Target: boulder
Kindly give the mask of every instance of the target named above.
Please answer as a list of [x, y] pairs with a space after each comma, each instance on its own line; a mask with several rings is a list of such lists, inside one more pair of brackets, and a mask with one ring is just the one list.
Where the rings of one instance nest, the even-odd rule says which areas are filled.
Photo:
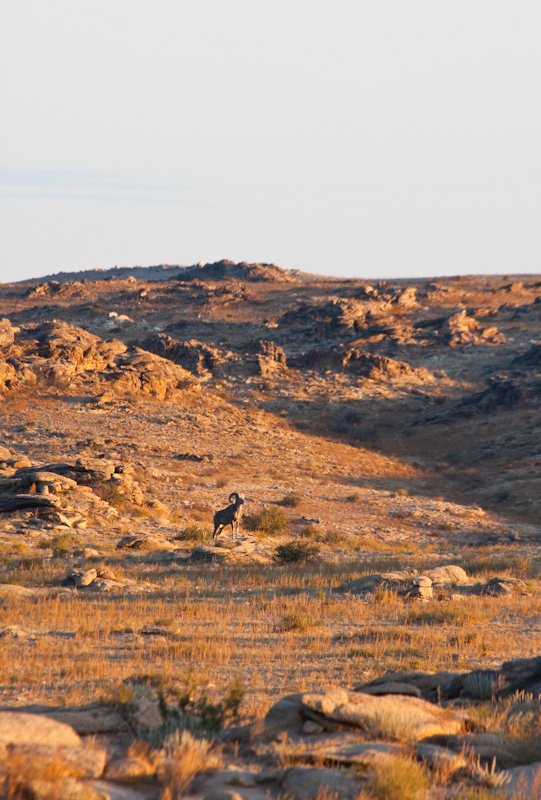
[[93, 568], [83, 570], [72, 570], [67, 577], [63, 580], [61, 585], [66, 586], [72, 586], [79, 588], [87, 587], [95, 581], [97, 577], [97, 571]]
[[395, 681], [389, 680], [389, 681], [363, 687], [359, 688], [358, 691], [372, 695], [387, 695], [394, 694], [407, 695], [421, 698], [421, 692], [417, 686], [404, 682]]
[[[102, 800], [148, 800], [149, 794], [145, 791], [140, 791], [134, 787], [121, 785], [111, 782], [103, 780], [97, 780], [95, 781], [90, 781], [85, 784], [91, 791], [96, 792], [97, 799]], [[88, 800], [93, 800], [93, 797], [89, 797]], [[81, 798], [81, 800], [87, 800], [87, 798]]]
[[506, 341], [505, 336], [498, 331], [496, 327], [492, 326], [489, 328], [482, 330], [480, 325], [476, 319], [467, 316], [466, 308], [458, 313], [450, 316], [441, 326], [441, 333], [448, 345], [452, 347], [468, 346], [488, 343], [495, 344], [500, 344]]
[[189, 560], [196, 562], [221, 563], [233, 560], [234, 557], [228, 549], [221, 548], [202, 545], [193, 548]]
[[431, 580], [433, 584], [437, 583], [455, 585], [462, 585], [469, 584], [470, 580], [466, 572], [462, 567], [454, 565], [445, 565], [423, 571], [423, 576], [427, 577]]
[[312, 800], [319, 796], [338, 797], [342, 800], [358, 800], [363, 788], [362, 779], [355, 772], [351, 771], [303, 767], [296, 767], [288, 771], [282, 785], [282, 790], [285, 796], [294, 800]]
[[430, 737], [425, 744], [430, 744], [445, 748], [457, 754], [471, 753], [474, 759], [490, 766], [495, 758], [498, 770], [517, 766], [531, 759], [532, 754], [541, 752], [541, 738], [515, 738], [498, 733], [486, 732], [480, 732], [468, 735], [434, 736]]
[[59, 770], [67, 777], [90, 779], [91, 778], [99, 778], [104, 772], [106, 761], [106, 752], [103, 748], [96, 745], [86, 746], [58, 746], [50, 744], [11, 744], [8, 752], [15, 757], [17, 761], [21, 759], [36, 764], [41, 763], [45, 766], [54, 760]]
[[452, 734], [461, 730], [465, 721], [462, 715], [433, 705], [419, 698], [400, 695], [373, 696], [360, 692], [348, 692], [342, 688], [321, 694], [313, 693], [301, 696], [302, 711], [309, 717], [311, 712], [315, 712], [318, 720], [322, 717], [344, 725], [355, 727], [386, 738], [413, 741], [440, 733]]
[[506, 780], [500, 791], [505, 794], [511, 800], [516, 800], [516, 798], [526, 798], [533, 800], [541, 800], [541, 760], [534, 763], [505, 770], [503, 774]]
[[0, 347], [5, 347], [13, 344], [15, 337], [15, 333], [19, 331], [20, 329], [11, 325], [10, 320], [5, 318], [0, 320]]
[[215, 371], [217, 367], [226, 363], [226, 356], [220, 351], [196, 340], [182, 341], [175, 340], [166, 334], [162, 333], [144, 340], [141, 344], [144, 349], [159, 356], [167, 359], [189, 371], [198, 377], [205, 376]]
[[441, 770], [447, 773], [454, 773], [463, 770], [467, 767], [467, 759], [462, 752], [458, 753], [440, 746], [423, 742], [419, 742], [416, 747], [416, 755], [419, 760], [423, 761], [434, 770]]
[[428, 600], [432, 599], [434, 594], [432, 586], [415, 585], [407, 592], [406, 597], [408, 599], [413, 599]]
[[505, 576], [503, 577], [496, 577], [491, 579], [482, 587], [480, 592], [482, 595], [499, 596], [513, 594], [517, 589], [524, 588], [525, 584], [522, 580], [515, 578]]
[[389, 672], [367, 683], [355, 685], [355, 691], [363, 692], [374, 687], [391, 683], [404, 684], [418, 690], [424, 699], [433, 700], [448, 699], [458, 697], [462, 688], [464, 677], [469, 673], [447, 672], [430, 673], [419, 671], [404, 670], [395, 672]]
[[[72, 730], [76, 738], [62, 743], [71, 746], [80, 746], [81, 742], [79, 735], [92, 735], [125, 733], [130, 730], [128, 724], [120, 712], [109, 706], [98, 703], [71, 708], [61, 707], [32, 706], [27, 709], [32, 713], [23, 712], [23, 716], [39, 720], [35, 725], [39, 727], [42, 722], [42, 730], [47, 732], [49, 723], [61, 725], [62, 729]], [[36, 743], [54, 744], [54, 742], [46, 741]], [[0, 712], [0, 720], [3, 713], [15, 713], [13, 712]]]
[[70, 725], [45, 716], [21, 712], [0, 711], [0, 745], [44, 745], [58, 747], [62, 746], [80, 748], [82, 743], [79, 736]]
[[340, 588], [341, 591], [348, 592], [355, 594], [362, 594], [375, 591], [376, 589], [388, 586], [401, 584], [411, 578], [411, 573], [407, 571], [401, 572], [391, 572], [379, 574], [368, 575], [343, 584]]
[[0, 598], [13, 597], [29, 597], [34, 596], [39, 593], [37, 590], [29, 587], [26, 587], [15, 584], [0, 584]]

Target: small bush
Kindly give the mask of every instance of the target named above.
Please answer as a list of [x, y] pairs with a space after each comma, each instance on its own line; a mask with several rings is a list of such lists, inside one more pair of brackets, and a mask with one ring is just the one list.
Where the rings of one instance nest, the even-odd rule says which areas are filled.
[[358, 501], [360, 497], [360, 495], [356, 493], [353, 493], [346, 496], [345, 499], [348, 502], [353, 503]]
[[220, 749], [211, 749], [213, 744], [205, 739], [196, 739], [187, 731], [174, 730], [164, 741], [164, 751], [166, 759], [166, 768], [164, 778], [166, 787], [162, 797], [177, 800], [185, 796], [185, 791], [195, 776], [200, 772], [211, 769], [216, 769], [223, 765]]
[[124, 511], [133, 505], [123, 493], [120, 487], [112, 481], [109, 480], [105, 481], [96, 481], [91, 483], [91, 488], [95, 494], [110, 505], [118, 510]]
[[324, 535], [324, 531], [318, 524], [312, 523], [303, 528], [300, 533], [301, 537], [309, 539], [314, 539], [322, 542]]
[[243, 524], [246, 529], [250, 531], [260, 531], [267, 534], [275, 534], [283, 532], [288, 527], [288, 518], [283, 510], [274, 506], [270, 508], [262, 510], [253, 514], [245, 515]]
[[311, 628], [322, 626], [322, 621], [303, 613], [291, 613], [284, 616], [278, 628], [281, 632], [300, 631], [305, 631]]
[[210, 532], [201, 527], [196, 525], [190, 525], [174, 537], [176, 540], [189, 542], [198, 541], [202, 541], [210, 538]]
[[311, 542], [292, 540], [291, 541], [277, 547], [275, 551], [274, 557], [277, 562], [282, 564], [301, 563], [306, 563], [315, 560], [319, 554], [319, 547]]
[[472, 672], [465, 677], [463, 684], [464, 693], [468, 696], [477, 699], [490, 699], [497, 688], [497, 678], [489, 673], [483, 672]]
[[57, 535], [51, 544], [54, 557], [61, 557], [69, 555], [78, 543], [78, 539], [70, 533]]
[[301, 497], [294, 493], [290, 493], [282, 498], [279, 502], [279, 505], [286, 507], [296, 507], [300, 505], [302, 501]]
[[429, 786], [429, 778], [425, 767], [413, 760], [398, 757], [391, 759], [386, 759], [380, 762], [375, 762], [373, 774], [369, 777], [367, 786], [371, 796], [378, 800], [415, 800], [424, 796]]
[[[160, 713], [163, 721], [161, 726], [146, 733], [141, 733], [140, 737], [156, 748], [162, 748], [172, 735], [180, 735], [184, 730], [203, 737], [218, 733], [227, 725], [238, 720], [240, 709], [245, 693], [241, 680], [237, 677], [233, 678], [224, 697], [216, 703], [208, 699], [206, 685], [202, 685], [191, 671], [181, 687], [165, 687], [161, 676], [152, 674], [148, 676], [139, 676], [137, 686], [132, 686], [133, 692], [147, 685], [156, 689]], [[172, 704], [173, 698], [177, 703], [176, 709]]]

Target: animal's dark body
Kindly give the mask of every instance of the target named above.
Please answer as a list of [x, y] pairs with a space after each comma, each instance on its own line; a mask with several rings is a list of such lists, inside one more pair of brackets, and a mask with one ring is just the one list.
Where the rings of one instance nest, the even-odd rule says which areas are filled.
[[231, 525], [232, 531], [232, 538], [239, 538], [239, 526], [243, 511], [242, 506], [245, 501], [238, 493], [234, 492], [228, 497], [231, 505], [221, 510], [217, 511], [214, 517], [214, 528], [213, 539], [218, 536], [226, 525]]

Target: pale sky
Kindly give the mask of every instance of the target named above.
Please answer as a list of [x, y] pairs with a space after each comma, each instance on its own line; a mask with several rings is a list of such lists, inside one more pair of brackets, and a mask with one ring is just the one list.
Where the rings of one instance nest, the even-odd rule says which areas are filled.
[[531, 0], [84, 0], [0, 0], [0, 283], [56, 272], [129, 265], [190, 264], [221, 259], [273, 262], [282, 267], [345, 277], [411, 277], [474, 273], [541, 273], [541, 2]]

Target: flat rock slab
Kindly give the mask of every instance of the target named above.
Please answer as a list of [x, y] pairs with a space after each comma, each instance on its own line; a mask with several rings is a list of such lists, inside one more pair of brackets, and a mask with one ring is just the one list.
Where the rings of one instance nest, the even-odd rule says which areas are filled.
[[401, 744], [367, 741], [360, 738], [363, 734], [347, 732], [338, 732], [291, 739], [295, 754], [295, 758], [300, 762], [321, 764], [322, 760], [345, 766], [352, 766], [366, 768], [377, 762], [398, 756], [410, 755], [412, 749]]
[[[129, 727], [125, 719], [111, 707], [100, 704], [90, 704], [92, 705], [71, 708], [39, 706], [32, 706], [26, 707], [26, 711], [21, 714], [17, 712], [0, 712], [0, 720], [4, 713], [28, 717], [37, 721], [36, 725], [41, 726], [41, 730], [46, 730], [48, 724], [63, 724], [62, 727], [71, 729], [76, 738], [74, 741], [67, 741], [62, 743], [71, 746], [81, 746], [81, 740], [77, 734], [84, 735], [129, 732]], [[48, 744], [52, 742], [30, 740], [26, 743]], [[0, 744], [4, 741], [0, 737]]]
[[389, 672], [369, 682], [355, 685], [354, 690], [360, 692], [365, 692], [373, 687], [395, 683], [416, 688], [425, 699], [442, 699], [459, 696], [466, 672], [445, 672], [431, 673], [413, 670], [403, 670], [394, 672]]
[[526, 798], [529, 800], [541, 800], [541, 762], [536, 762], [532, 764], [518, 767], [503, 771], [509, 780], [502, 788], [503, 790], [511, 800], [515, 800], [518, 798]]
[[292, 800], [313, 800], [326, 792], [331, 797], [337, 796], [342, 800], [357, 800], [363, 788], [362, 782], [353, 771], [324, 769], [316, 769], [305, 767], [299, 767], [289, 770], [282, 784], [282, 790], [284, 795]]
[[141, 792], [134, 788], [120, 785], [106, 781], [97, 780], [88, 782], [86, 785], [96, 792], [96, 797], [100, 800], [148, 800], [148, 795]]
[[361, 692], [348, 692], [342, 689], [335, 689], [322, 694], [311, 693], [302, 695], [301, 703], [304, 711], [314, 712], [319, 716], [343, 724], [358, 728], [387, 739], [398, 739], [404, 741], [414, 741], [437, 734], [456, 734], [463, 728], [464, 717], [456, 712], [441, 708], [419, 698], [400, 695], [371, 696]]
[[86, 746], [74, 747], [37, 744], [12, 744], [9, 751], [28, 762], [49, 764], [54, 760], [62, 769], [64, 775], [70, 777], [88, 779], [101, 777], [105, 768], [106, 760], [106, 752], [103, 748], [96, 746]]
[[78, 734], [69, 724], [44, 716], [27, 713], [3, 711], [0, 715], [0, 744], [7, 745], [49, 745], [57, 747], [63, 746], [70, 747], [81, 747], [82, 743]]
[[388, 681], [359, 688], [359, 691], [363, 693], [375, 696], [388, 695], [403, 695], [414, 696], [420, 698], [421, 696], [421, 691], [415, 686], [409, 683], [394, 681]]

